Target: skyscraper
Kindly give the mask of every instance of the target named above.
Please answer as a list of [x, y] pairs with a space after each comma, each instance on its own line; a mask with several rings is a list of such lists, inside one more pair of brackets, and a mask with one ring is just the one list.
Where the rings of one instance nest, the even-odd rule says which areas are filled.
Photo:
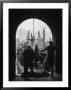
[[16, 42], [16, 51], [20, 46], [20, 41], [17, 37]]
[[28, 31], [27, 34], [27, 40], [30, 39], [30, 31]]
[[40, 50], [41, 48], [42, 50], [43, 46], [42, 39], [41, 38], [39, 30], [38, 33], [37, 44]]
[[43, 27], [43, 36], [42, 40], [43, 44], [43, 48], [45, 48], [45, 29]]

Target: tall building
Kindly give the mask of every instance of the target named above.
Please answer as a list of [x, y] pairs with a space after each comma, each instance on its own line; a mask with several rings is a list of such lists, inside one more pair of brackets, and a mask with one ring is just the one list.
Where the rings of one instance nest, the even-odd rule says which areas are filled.
[[20, 46], [20, 41], [17, 37], [16, 42], [16, 51]]
[[37, 44], [39, 49], [42, 49], [43, 47], [42, 39], [40, 35], [40, 34], [39, 30], [38, 33]]
[[30, 38], [31, 34], [30, 36], [30, 31], [27, 32], [26, 42], [26, 46], [27, 46], [31, 44], [30, 42]]
[[27, 34], [27, 40], [30, 39], [30, 31], [28, 31]]
[[43, 48], [45, 48], [45, 29], [43, 27], [43, 36], [42, 40], [43, 44]]

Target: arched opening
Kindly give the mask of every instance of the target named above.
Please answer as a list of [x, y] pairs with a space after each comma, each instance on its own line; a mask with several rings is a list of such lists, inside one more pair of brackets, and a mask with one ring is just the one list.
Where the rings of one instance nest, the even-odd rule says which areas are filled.
[[[24, 73], [24, 67], [22, 65], [22, 57], [24, 50], [26, 46], [31, 46], [34, 51], [37, 44], [39, 51], [40, 54], [41, 52], [40, 51], [45, 48], [49, 46], [49, 42], [52, 41], [56, 42], [55, 41], [55, 40], [52, 33], [50, 28], [46, 23], [39, 19], [33, 18], [30, 19], [28, 19], [22, 22], [21, 23], [18, 27], [16, 31], [16, 63], [15, 64], [16, 68], [15, 72], [16, 76], [20, 76], [23, 71]], [[45, 51], [42, 53], [47, 54], [47, 52]], [[17, 53], [18, 52], [20, 53]]]

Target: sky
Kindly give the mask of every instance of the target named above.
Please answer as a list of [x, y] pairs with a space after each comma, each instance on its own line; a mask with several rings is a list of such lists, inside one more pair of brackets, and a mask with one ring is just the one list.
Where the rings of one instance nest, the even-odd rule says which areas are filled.
[[[17, 29], [16, 36], [16, 40], [18, 38], [21, 42], [22, 40], [25, 41], [27, 36], [27, 32], [29, 31], [31, 31], [29, 32], [33, 34], [33, 18], [29, 19], [28, 19], [22, 22], [21, 23], [18, 27]], [[43, 36], [43, 27], [45, 30], [45, 42], [50, 40], [50, 37], [52, 40], [52, 33], [48, 25], [44, 22], [38, 19], [36, 19], [34, 18], [34, 35], [37, 40], [38, 36], [38, 30], [40, 33], [41, 39]], [[31, 38], [31, 35], [30, 36]]]

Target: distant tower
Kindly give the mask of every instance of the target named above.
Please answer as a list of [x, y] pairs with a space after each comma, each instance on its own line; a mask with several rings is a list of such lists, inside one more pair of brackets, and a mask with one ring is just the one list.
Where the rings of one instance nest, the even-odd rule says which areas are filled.
[[34, 37], [31, 33], [31, 46], [34, 46]]
[[30, 43], [29, 41], [30, 37], [30, 31], [28, 31], [27, 34], [26, 41], [27, 39], [26, 43], [27, 47]]
[[17, 37], [16, 42], [16, 51], [20, 46], [20, 41]]
[[42, 39], [41, 38], [39, 30], [38, 33], [37, 44], [40, 50], [41, 48], [42, 50], [43, 46]]
[[45, 29], [43, 27], [43, 39], [42, 37], [43, 44], [43, 48], [45, 48]]
[[30, 39], [30, 31], [28, 31], [27, 34], [27, 40]]

